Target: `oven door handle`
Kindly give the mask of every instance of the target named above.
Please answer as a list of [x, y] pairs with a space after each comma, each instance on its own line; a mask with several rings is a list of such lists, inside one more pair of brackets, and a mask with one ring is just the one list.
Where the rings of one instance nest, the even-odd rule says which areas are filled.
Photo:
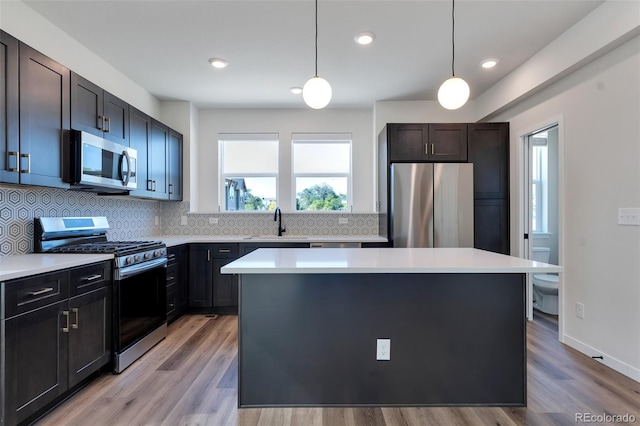
[[152, 269], [160, 267], [166, 267], [167, 263], [167, 258], [158, 258], [136, 265], [129, 266], [124, 268], [119, 268], [116, 272], [115, 280], [123, 280]]

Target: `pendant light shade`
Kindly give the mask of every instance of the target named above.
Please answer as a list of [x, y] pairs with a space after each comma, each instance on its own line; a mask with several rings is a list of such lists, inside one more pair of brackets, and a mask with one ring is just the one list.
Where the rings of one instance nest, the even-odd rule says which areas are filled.
[[318, 0], [315, 0], [315, 75], [304, 84], [302, 93], [305, 103], [310, 107], [316, 109], [321, 109], [328, 105], [332, 97], [332, 88], [328, 81], [318, 76], [317, 70], [318, 58]]
[[470, 89], [468, 84], [463, 79], [456, 77], [451, 77], [441, 85], [438, 91], [438, 101], [445, 109], [454, 110], [460, 108], [467, 102], [470, 94]]
[[460, 108], [466, 103], [469, 97], [470, 93], [469, 85], [462, 79], [455, 76], [454, 66], [455, 54], [455, 0], [452, 0], [452, 77], [445, 81], [440, 87], [438, 91], [438, 101], [445, 109], [454, 110]]
[[303, 87], [303, 99], [308, 106], [315, 109], [321, 109], [328, 105], [332, 96], [332, 89], [328, 81], [320, 77], [316, 76], [308, 80]]

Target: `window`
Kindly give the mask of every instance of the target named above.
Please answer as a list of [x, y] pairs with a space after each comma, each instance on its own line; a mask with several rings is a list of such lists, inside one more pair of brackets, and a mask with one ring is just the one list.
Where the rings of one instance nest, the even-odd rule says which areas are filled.
[[295, 211], [348, 211], [351, 207], [351, 134], [299, 134], [292, 134], [293, 151], [292, 156], [293, 175], [292, 183], [294, 189]]
[[531, 190], [532, 198], [532, 231], [535, 233], [542, 233], [547, 232], [548, 228], [548, 150], [546, 132], [542, 132], [532, 136], [532, 186]]
[[278, 134], [219, 134], [220, 184], [220, 205], [222, 211], [255, 211], [274, 210], [277, 204], [278, 162]]

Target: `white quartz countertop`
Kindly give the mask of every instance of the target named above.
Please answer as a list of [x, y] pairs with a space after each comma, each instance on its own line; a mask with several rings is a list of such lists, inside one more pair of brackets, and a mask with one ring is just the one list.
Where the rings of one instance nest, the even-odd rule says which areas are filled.
[[359, 243], [372, 242], [376, 243], [387, 242], [387, 238], [376, 236], [287, 236], [279, 237], [275, 235], [271, 236], [194, 236], [158, 236], [150, 237], [150, 239], [159, 240], [165, 243], [169, 247], [185, 244], [194, 243], [258, 243], [262, 242], [301, 243]]
[[314, 250], [304, 249], [288, 249], [259, 249], [240, 258], [221, 268], [221, 273], [232, 274], [305, 274], [330, 273], [539, 273], [562, 272], [563, 267], [471, 248], [346, 248]]
[[114, 259], [112, 254], [53, 254], [35, 253], [30, 254], [6, 256], [0, 257], [0, 281], [5, 281], [69, 268], [86, 265], [97, 262]]

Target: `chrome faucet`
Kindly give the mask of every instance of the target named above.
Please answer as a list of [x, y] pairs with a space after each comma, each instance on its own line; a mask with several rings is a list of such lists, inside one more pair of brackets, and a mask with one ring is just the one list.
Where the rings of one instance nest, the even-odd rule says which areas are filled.
[[282, 232], [286, 232], [286, 229], [282, 227], [282, 215], [280, 207], [276, 207], [274, 217], [274, 221], [278, 221], [278, 236], [282, 236]]

